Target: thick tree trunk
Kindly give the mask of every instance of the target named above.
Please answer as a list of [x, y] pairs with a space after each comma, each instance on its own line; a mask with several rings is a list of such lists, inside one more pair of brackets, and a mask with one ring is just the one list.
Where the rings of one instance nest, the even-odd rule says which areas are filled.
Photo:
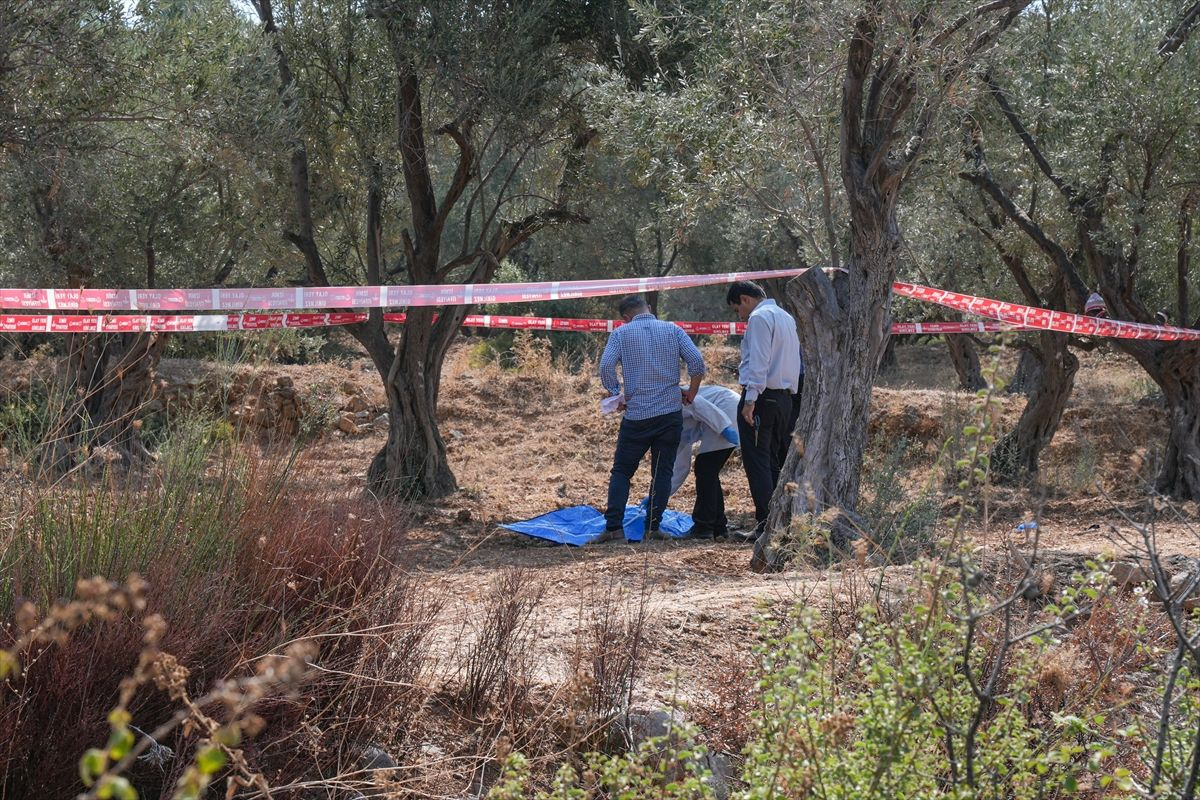
[[73, 334], [68, 337], [64, 403], [43, 439], [37, 473], [44, 478], [57, 478], [67, 473], [98, 447], [111, 447], [124, 466], [136, 467], [145, 463], [150, 456], [140, 433], [139, 415], [153, 393], [155, 375], [165, 341], [164, 334], [144, 333], [140, 334]]
[[897, 337], [889, 335], [881, 357], [878, 370], [879, 374], [888, 374], [898, 368], [898, 362], [896, 352]]
[[378, 495], [409, 499], [417, 497], [438, 498], [453, 493], [458, 486], [449, 465], [446, 447], [437, 423], [436, 408], [446, 347], [438, 345], [435, 334], [436, 329], [431, 323], [433, 309], [409, 309], [409, 316], [385, 382], [389, 408], [389, 434], [387, 442], [374, 458], [368, 470], [368, 487]]
[[1163, 464], [1156, 481], [1156, 489], [1163, 494], [1181, 500], [1200, 500], [1200, 344], [1166, 344], [1159, 353], [1160, 373], [1155, 376], [1163, 390], [1168, 407], [1169, 433]]
[[[931, 16], [924, 12], [912, 18], [912, 35], [902, 44], [877, 49], [879, 25], [884, 15], [880, 4], [871, 4], [852, 21], [842, 79], [839, 137], [840, 170], [849, 213], [849, 252], [844, 271], [830, 280], [820, 270], [810, 270], [787, 285], [795, 309], [806, 363], [805, 384], [795, 443], [783, 467], [764, 532], [756, 542], [750, 568], [760, 570], [778, 567], [786, 557], [770, 545], [773, 536], [796, 527], [800, 535], [823, 511], [837, 509], [831, 533], [835, 547], [852, 534], [859, 495], [861, 466], [867, 440], [872, 386], [890, 330], [892, 294], [901, 239], [895, 212], [900, 191], [920, 155], [942, 97], [970, 64], [1029, 4], [1029, 0], [1009, 0], [982, 5], [974, 13], [955, 18], [930, 39], [927, 29]], [[943, 50], [971, 21], [988, 26], [972, 32], [962, 54], [945, 66]], [[932, 91], [917, 75], [934, 62], [939, 64], [939, 89]], [[910, 42], [936, 41], [931, 52]]]
[[974, 341], [968, 335], [961, 335], [949, 334], [944, 337], [951, 360], [958, 377], [960, 388], [973, 392], [986, 387], [986, 382], [982, 375], [979, 357]]
[[1039, 334], [1041, 372], [1039, 384], [1031, 393], [1017, 425], [996, 443], [991, 455], [991, 473], [999, 480], [1018, 480], [1038, 474], [1040, 452], [1051, 442], [1057, 430], [1063, 413], [1072, 393], [1079, 362], [1068, 346], [1068, 335], [1059, 333], [1046, 332]]
[[1022, 348], [1016, 371], [1012, 379], [1005, 388], [1006, 393], [1013, 394], [1023, 394], [1029, 396], [1036, 392], [1041, 383], [1042, 365], [1038, 352], [1031, 348]]
[[652, 314], [658, 317], [658, 312], [661, 292], [653, 291], [645, 294], [645, 298]]
[[834, 544], [841, 545], [857, 523], [855, 512], [859, 498], [861, 464], [867, 443], [872, 385], [888, 336], [891, 308], [891, 288], [899, 239], [893, 216], [890, 222], [874, 239], [855, 239], [845, 274], [835, 273], [832, 281], [820, 270], [811, 270], [788, 283], [787, 293], [796, 317], [805, 360], [805, 383], [795, 442], [785, 462], [773, 500], [765, 534], [756, 542], [750, 568], [759, 571], [781, 568], [787, 559], [786, 547], [777, 546], [779, 537], [793, 528], [793, 523], [811, 519], [830, 508], [840, 511], [833, 527]]

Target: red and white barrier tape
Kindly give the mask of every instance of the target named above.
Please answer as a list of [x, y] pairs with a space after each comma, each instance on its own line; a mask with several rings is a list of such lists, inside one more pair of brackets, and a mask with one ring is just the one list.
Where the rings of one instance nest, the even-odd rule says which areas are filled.
[[[747, 280], [796, 276], [805, 270], [795, 269], [709, 275], [690, 275], [653, 278], [476, 285], [333, 287], [282, 289], [106, 290], [0, 289], [0, 307], [101, 311], [137, 308], [195, 310], [262, 308], [325, 308], [403, 306], [429, 306], [538, 301], [666, 290]], [[0, 315], [0, 332], [89, 332], [246, 330], [347, 324], [365, 319], [365, 314], [347, 313], [197, 315]], [[1049, 330], [1099, 337], [1200, 342], [1199, 330], [1105, 319], [1037, 308], [897, 281], [893, 286], [896, 294], [998, 320], [1004, 326], [1021, 329]], [[473, 315], [470, 320], [496, 319], [508, 322], [486, 326], [554, 330], [611, 331], [612, 321]], [[992, 330], [984, 323], [899, 323], [893, 333], [945, 333]], [[735, 323], [680, 323], [690, 334], [736, 334]], [[384, 318], [396, 322], [399, 315], [388, 314]]]
[[1090, 336], [1129, 339], [1150, 339], [1172, 341], [1200, 341], [1200, 330], [1105, 319], [1011, 303], [906, 283], [898, 282], [892, 285], [896, 294], [998, 320], [1011, 326], [1030, 329], [1047, 330]]
[[97, 312], [131, 310], [218, 311], [400, 307], [417, 307], [509, 303], [582, 298], [661, 291], [741, 281], [793, 277], [803, 273], [804, 268], [704, 275], [683, 275], [645, 278], [515, 283], [270, 288], [157, 289], [0, 289], [0, 309], [73, 310]]
[[114, 333], [137, 332], [198, 332], [320, 327], [343, 325], [364, 321], [368, 315], [354, 312], [326, 313], [200, 315], [195, 314], [173, 315], [0, 315], [0, 333], [74, 333], [91, 332]]
[[[366, 313], [342, 312], [325, 314], [319, 313], [207, 315], [0, 315], [0, 333], [167, 332], [199, 332], [305, 328], [345, 325], [366, 321]], [[620, 320], [492, 315], [468, 315], [463, 322], [464, 327], [592, 332], [609, 332], [623, 324]], [[892, 334], [934, 334], [988, 332], [1010, 327], [996, 322], [908, 322], [892, 324]], [[697, 335], [741, 335], [744, 331], [744, 323], [732, 322], [680, 321], [675, 323], [687, 333]], [[403, 313], [386, 313], [383, 320], [392, 323], [404, 323], [407, 315]]]

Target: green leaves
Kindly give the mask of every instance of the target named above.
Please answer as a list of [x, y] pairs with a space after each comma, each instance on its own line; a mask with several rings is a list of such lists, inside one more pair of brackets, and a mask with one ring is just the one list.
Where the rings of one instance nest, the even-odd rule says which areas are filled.
[[114, 728], [110, 734], [106, 747], [108, 757], [114, 761], [118, 761], [126, 755], [132, 748], [136, 740], [134, 734], [126, 727]]
[[227, 756], [220, 746], [215, 745], [211, 745], [201, 749], [198, 753], [196, 759], [196, 765], [203, 774], [208, 775], [213, 775], [223, 767], [227, 762]]
[[96, 796], [102, 800], [138, 800], [138, 794], [126, 778], [119, 776], [107, 776], [101, 783], [96, 791]]
[[91, 748], [86, 751], [80, 760], [79, 771], [82, 782], [86, 787], [91, 787], [107, 768], [108, 762], [108, 756], [105, 751], [95, 748]]

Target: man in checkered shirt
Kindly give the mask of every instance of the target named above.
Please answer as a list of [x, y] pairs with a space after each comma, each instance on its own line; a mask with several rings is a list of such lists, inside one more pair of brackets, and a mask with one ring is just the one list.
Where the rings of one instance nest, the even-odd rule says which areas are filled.
[[[618, 310], [625, 324], [614, 331], [609, 338], [600, 362], [600, 375], [604, 388], [612, 397], [623, 393], [623, 401], [619, 407], [626, 411], [619, 432], [609, 484], [605, 532], [595, 541], [604, 542], [624, 538], [623, 521], [632, 478], [647, 451], [651, 451], [651, 486], [646, 532], [646, 538], [667, 539], [658, 529], [670, 495], [672, 469], [682, 430], [682, 405], [692, 403], [706, 370], [703, 358], [693, 342], [677, 325], [655, 319], [643, 297], [631, 296], [620, 301]], [[681, 392], [678, 384], [681, 360], [686, 364], [690, 382], [688, 389]], [[623, 382], [618, 380], [617, 365], [621, 367]]]

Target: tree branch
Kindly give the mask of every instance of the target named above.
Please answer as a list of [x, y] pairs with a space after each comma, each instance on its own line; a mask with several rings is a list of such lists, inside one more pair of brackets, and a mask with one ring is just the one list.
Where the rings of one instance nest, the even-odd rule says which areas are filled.
[[1049, 257], [1062, 274], [1071, 290], [1075, 300], [1080, 306], [1084, 303], [1089, 292], [1085, 283], [1076, 271], [1070, 256], [1063, 247], [1049, 237], [1040, 226], [1031, 219], [1020, 209], [995, 181], [985, 166], [982, 170], [960, 172], [960, 177], [978, 187], [994, 200], [1007, 217], [1017, 224]]
[[955, 202], [964, 218], [994, 247], [1016, 282], [1026, 300], [1030, 305], [1037, 306], [1044, 305], [1041, 297], [1034, 287], [1024, 266], [1022, 257], [1010, 252], [993, 232], [1000, 229], [1000, 220], [994, 218], [990, 219], [990, 227], [979, 220], [955, 198]]
[[563, 209], [545, 209], [528, 215], [522, 219], [502, 225], [495, 238], [495, 244], [491, 250], [497, 261], [502, 260], [513, 249], [544, 228], [555, 225], [571, 223], [590, 223], [590, 217]]
[[848, 51], [846, 72], [843, 78], [841, 120], [841, 154], [842, 164], [861, 164], [863, 149], [863, 88], [874, 52], [876, 31], [874, 22], [867, 17], [870, 12], [866, 12], [855, 20]]
[[1178, 218], [1179, 235], [1176, 258], [1177, 324], [1186, 326], [1189, 316], [1189, 277], [1193, 239], [1193, 227], [1192, 218], [1195, 211], [1198, 192], [1194, 189], [1187, 194], [1180, 206]]
[[475, 156], [471, 141], [473, 123], [468, 119], [461, 130], [455, 125], [448, 124], [439, 128], [437, 132], [446, 134], [455, 142], [459, 150], [459, 158], [454, 176], [443, 198], [434, 223], [439, 233], [444, 227], [449, 213], [461, 197], [468, 185], [474, 171]]
[[[291, 143], [292, 149], [290, 157], [290, 181], [297, 224], [300, 232], [284, 234], [302, 253], [305, 259], [308, 284], [316, 286], [328, 286], [328, 281], [321, 256], [315, 240], [315, 226], [313, 221], [308, 157], [305, 142], [298, 132]], [[263, 36], [269, 39], [276, 58], [280, 82], [277, 93], [286, 116], [295, 116], [293, 89], [294, 80], [287, 55], [283, 48], [280, 34], [274, 20], [271, 0], [253, 0], [263, 27]]]
[[403, 50], [403, 40], [405, 33], [397, 23], [389, 20], [386, 25], [397, 77], [396, 111], [397, 117], [397, 136], [413, 228], [412, 258], [410, 268], [414, 282], [431, 280], [431, 267], [422, 263], [424, 253], [437, 251], [437, 204], [429, 168], [427, 147], [424, 134], [424, 120], [419, 77]]
[[1180, 18], [1165, 35], [1158, 47], [1157, 52], [1165, 60], [1175, 53], [1185, 42], [1192, 29], [1200, 20], [1200, 0], [1198, 0], [1185, 10]]
[[1024, 125], [1018, 117], [1002, 91], [989, 72], [983, 75], [982, 79], [1010, 125], [1047, 178], [1056, 186], [1070, 205], [1074, 206], [1078, 201], [1078, 191], [1056, 173]]

